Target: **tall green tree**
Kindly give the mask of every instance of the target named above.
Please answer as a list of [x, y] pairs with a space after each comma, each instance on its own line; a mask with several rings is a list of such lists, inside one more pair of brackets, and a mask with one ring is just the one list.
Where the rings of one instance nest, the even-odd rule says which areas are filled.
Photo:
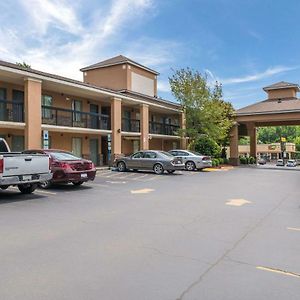
[[232, 126], [234, 110], [230, 103], [223, 100], [222, 86], [217, 82], [211, 87], [207, 79], [207, 74], [202, 75], [200, 72], [188, 68], [174, 71], [174, 74], [169, 79], [171, 90], [176, 99], [179, 101], [186, 113], [186, 129], [184, 132], [190, 139], [191, 145], [194, 145], [196, 140], [203, 136], [208, 136], [219, 144], [222, 145], [227, 144], [229, 131]]

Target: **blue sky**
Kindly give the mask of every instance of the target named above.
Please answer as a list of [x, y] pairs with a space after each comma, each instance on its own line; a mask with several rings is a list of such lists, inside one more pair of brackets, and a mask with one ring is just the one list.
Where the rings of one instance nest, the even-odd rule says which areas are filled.
[[121, 54], [125, 55], [160, 72], [159, 83], [159, 95], [167, 99], [173, 99], [169, 89], [168, 78], [172, 73], [172, 69], [191, 67], [203, 73], [208, 72], [211, 83], [217, 80], [223, 84], [224, 98], [230, 101], [238, 108], [265, 98], [262, 87], [282, 80], [299, 83], [300, 67], [300, 33], [297, 15], [300, 8], [300, 2], [296, 0], [213, 0], [41, 0], [11, 0], [0, 2], [0, 59], [13, 62], [26, 61], [34, 68], [82, 80], [82, 75], [79, 69], [84, 66]]

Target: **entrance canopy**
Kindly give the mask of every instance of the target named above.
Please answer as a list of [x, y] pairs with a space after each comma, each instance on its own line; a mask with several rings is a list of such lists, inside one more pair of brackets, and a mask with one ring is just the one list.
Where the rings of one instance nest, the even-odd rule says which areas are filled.
[[257, 145], [256, 136], [256, 127], [291, 125], [300, 125], [300, 99], [296, 97], [300, 89], [299, 85], [282, 81], [266, 87], [262, 89], [268, 94], [267, 99], [253, 104], [237, 110], [235, 120], [236, 122], [231, 131], [230, 142], [230, 160], [232, 164], [237, 165], [239, 161], [238, 144], [239, 136], [250, 136], [250, 156], [257, 157], [256, 143]]

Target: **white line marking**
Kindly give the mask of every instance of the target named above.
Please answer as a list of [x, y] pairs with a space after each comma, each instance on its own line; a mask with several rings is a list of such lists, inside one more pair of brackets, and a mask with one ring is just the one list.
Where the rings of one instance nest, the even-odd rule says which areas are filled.
[[121, 175], [118, 171], [117, 173], [107, 176], [104, 176], [102, 177], [109, 178], [118, 176], [122, 176], [122, 173]]
[[154, 189], [144, 188], [146, 189], [135, 190], [131, 190], [131, 193], [134, 194], [143, 194], [150, 193], [154, 191]]
[[137, 173], [129, 173], [124, 176], [118, 177], [121, 179], [127, 178], [130, 177], [137, 175]]
[[[45, 191], [37, 189], [37, 190], [34, 191], [34, 193], [44, 194], [49, 195], [57, 195], [57, 193], [53, 192]], [[9, 189], [14, 190], [18, 190], [18, 188], [16, 187], [9, 187]]]
[[149, 176], [149, 174], [145, 174], [134, 178], [131, 179], [135, 180], [138, 180]]
[[265, 267], [261, 266], [258, 266], [255, 268], [261, 270], [275, 273], [284, 275], [293, 277], [300, 278], [300, 274], [292, 272], [290, 272], [283, 270], [272, 268]]
[[107, 183], [114, 184], [125, 184], [128, 182], [124, 181], [106, 181]]
[[288, 227], [286, 228], [289, 230], [296, 231], [300, 231], [300, 228]]
[[250, 204], [251, 202], [247, 200], [243, 199], [231, 199], [225, 203], [227, 204], [225, 205], [234, 206], [242, 206], [246, 204]]

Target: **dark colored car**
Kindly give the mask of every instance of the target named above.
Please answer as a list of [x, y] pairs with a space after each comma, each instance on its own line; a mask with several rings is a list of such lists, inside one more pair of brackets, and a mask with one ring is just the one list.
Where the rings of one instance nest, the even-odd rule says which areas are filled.
[[88, 160], [78, 157], [71, 153], [66, 151], [60, 150], [28, 150], [23, 153], [30, 154], [45, 154], [49, 155], [51, 172], [53, 173], [53, 177], [51, 180], [43, 182], [39, 185], [43, 188], [49, 188], [52, 184], [61, 183], [71, 183], [76, 186], [78, 186], [88, 181], [93, 181], [95, 177], [96, 173], [96, 169], [92, 161]]
[[115, 162], [115, 165], [120, 172], [125, 171], [129, 169], [136, 170], [153, 170], [157, 174], [162, 174], [166, 171], [171, 174], [178, 170], [184, 170], [185, 166], [181, 159], [173, 156], [168, 152], [152, 150], [146, 150], [144, 151], [140, 151], [133, 154], [131, 156], [118, 158]]

